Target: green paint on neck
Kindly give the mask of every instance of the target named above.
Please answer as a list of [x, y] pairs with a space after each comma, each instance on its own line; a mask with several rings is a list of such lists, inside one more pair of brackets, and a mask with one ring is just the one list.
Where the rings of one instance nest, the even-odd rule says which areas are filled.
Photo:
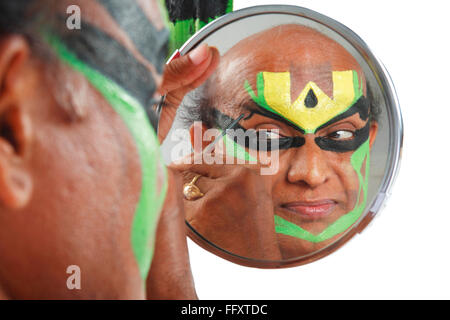
[[[89, 81], [105, 98], [124, 121], [136, 143], [141, 163], [142, 181], [142, 187], [133, 222], [131, 236], [131, 243], [144, 284], [149, 271], [153, 254], [157, 224], [159, 216], [167, 191], [167, 178], [165, 168], [162, 163], [158, 140], [149, 122], [145, 111], [142, 105], [122, 88], [99, 72], [82, 62], [56, 37], [45, 33], [44, 37], [62, 61], [85, 76]], [[163, 184], [158, 192], [158, 173], [161, 169], [164, 175]]]
[[[366, 206], [367, 199], [368, 185], [370, 166], [370, 151], [369, 140], [367, 140], [360, 148], [355, 151], [351, 158], [351, 164], [357, 174], [359, 182], [359, 189], [356, 204], [353, 210], [338, 219], [319, 234], [317, 235], [312, 234], [299, 226], [288, 221], [276, 215], [274, 216], [276, 233], [283, 234], [315, 243], [323, 242], [345, 231], [359, 219], [363, 213]], [[361, 173], [361, 169], [364, 163], [365, 161], [365, 177]], [[363, 198], [361, 199], [361, 194]]]

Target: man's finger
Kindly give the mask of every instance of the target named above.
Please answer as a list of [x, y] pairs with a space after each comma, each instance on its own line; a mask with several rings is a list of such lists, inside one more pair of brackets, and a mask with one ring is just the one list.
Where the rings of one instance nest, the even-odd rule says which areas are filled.
[[193, 82], [189, 87], [196, 88], [203, 84], [213, 73], [216, 69], [220, 61], [220, 55], [219, 51], [215, 48], [214, 47], [210, 47], [211, 55], [211, 59], [208, 67], [203, 74], [202, 74], [195, 80]]
[[215, 54], [213, 49], [205, 45], [201, 45], [186, 55], [172, 61], [166, 66], [163, 78], [163, 82], [159, 90], [160, 93], [164, 95], [172, 91], [191, 84], [206, 72], [209, 67], [212, 59]]

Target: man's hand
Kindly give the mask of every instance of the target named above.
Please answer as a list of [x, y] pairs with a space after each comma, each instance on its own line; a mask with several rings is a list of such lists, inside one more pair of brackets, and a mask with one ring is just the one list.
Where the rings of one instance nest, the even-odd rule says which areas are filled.
[[[168, 169], [169, 188], [158, 225], [154, 255], [147, 283], [147, 299], [197, 299], [190, 266], [186, 238], [186, 229], [182, 198], [182, 183], [180, 175]], [[172, 125], [177, 109], [185, 95], [190, 91], [200, 86], [213, 73], [219, 62], [220, 54], [216, 48], [202, 45], [192, 51], [188, 55], [182, 56], [170, 62], [166, 67], [164, 71], [162, 83], [158, 91], [162, 95], [166, 95], [165, 104], [162, 108], [158, 131], [158, 136], [160, 143], [164, 140]]]
[[168, 168], [168, 177], [169, 187], [162, 212], [158, 224], [156, 236], [155, 250], [147, 282], [147, 299], [154, 300], [192, 300], [197, 299], [194, 283], [190, 266], [187, 244], [185, 219], [184, 214], [182, 198], [182, 181], [178, 174]]
[[165, 104], [162, 109], [158, 131], [158, 138], [161, 143], [164, 140], [168, 133], [171, 127], [176, 114], [177, 109], [186, 94], [203, 84], [215, 70], [220, 60], [220, 54], [216, 48], [205, 45], [201, 45], [186, 55], [178, 58], [170, 62], [166, 67], [163, 76], [162, 83], [158, 91], [162, 95], [166, 95]]

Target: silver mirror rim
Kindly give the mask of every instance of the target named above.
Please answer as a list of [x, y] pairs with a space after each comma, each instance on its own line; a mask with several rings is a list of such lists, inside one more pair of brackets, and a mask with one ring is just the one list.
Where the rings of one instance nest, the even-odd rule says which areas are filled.
[[[206, 241], [210, 250], [223, 258], [242, 265], [261, 268], [274, 268], [291, 267], [311, 262], [321, 258], [333, 252], [353, 237], [354, 233], [360, 233], [385, 206], [387, 201], [391, 195], [392, 188], [398, 176], [402, 154], [404, 126], [399, 102], [392, 79], [382, 62], [375, 56], [364, 41], [354, 32], [340, 22], [314, 11], [303, 7], [288, 5], [261, 5], [234, 11], [215, 20], [205, 26], [188, 40], [179, 50], [181, 55], [188, 53], [213, 33], [229, 24], [241, 19], [264, 14], [283, 14], [299, 16], [316, 22], [332, 30], [341, 36], [359, 52], [366, 61], [382, 89], [387, 109], [389, 125], [391, 132], [389, 136], [389, 153], [388, 164], [381, 184], [376, 196], [368, 208], [368, 213], [362, 217], [351, 229], [346, 231], [346, 235], [335, 243], [316, 252], [297, 258], [280, 261], [273, 261], [252, 259], [239, 256], [225, 250], [210, 242], [197, 232], [186, 222], [193, 240], [200, 245], [202, 241]], [[369, 216], [368, 222], [361, 228], [360, 223]]]

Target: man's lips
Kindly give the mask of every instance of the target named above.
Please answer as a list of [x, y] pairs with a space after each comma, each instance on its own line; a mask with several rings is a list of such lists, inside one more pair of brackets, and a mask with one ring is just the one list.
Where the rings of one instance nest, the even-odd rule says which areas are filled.
[[334, 200], [319, 200], [317, 201], [297, 202], [293, 202], [282, 205], [283, 208], [300, 215], [305, 218], [313, 220], [320, 219], [325, 217], [329, 215], [337, 204]]

